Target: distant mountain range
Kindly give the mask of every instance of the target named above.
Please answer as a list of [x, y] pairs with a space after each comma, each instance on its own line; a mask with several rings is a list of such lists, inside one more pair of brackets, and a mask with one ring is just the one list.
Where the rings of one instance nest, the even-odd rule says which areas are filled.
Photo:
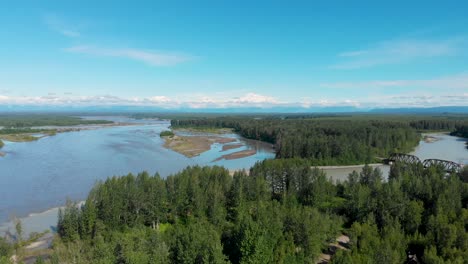
[[0, 105], [0, 113], [20, 113], [33, 112], [38, 113], [42, 112], [65, 113], [85, 113], [134, 113], [153, 112], [176, 113], [264, 113], [378, 113], [401, 114], [432, 114], [455, 113], [468, 114], [468, 106], [445, 106], [425, 108], [359, 108], [351, 106], [335, 107], [312, 107], [308, 108], [300, 107], [273, 107], [269, 108], [253, 107], [225, 108], [185, 108], [169, 109], [157, 107], [145, 106], [36, 106]]

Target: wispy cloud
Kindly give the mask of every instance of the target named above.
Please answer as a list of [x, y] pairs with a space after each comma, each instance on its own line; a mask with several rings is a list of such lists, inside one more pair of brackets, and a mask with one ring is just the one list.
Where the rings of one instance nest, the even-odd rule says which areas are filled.
[[67, 37], [74, 38], [80, 37], [81, 35], [76, 26], [71, 25], [67, 23], [63, 19], [56, 15], [50, 14], [48, 14], [43, 16], [43, 20], [46, 25], [52, 30], [57, 32]]
[[402, 88], [423, 89], [468, 89], [468, 73], [464, 73], [455, 75], [447, 76], [431, 79], [424, 79], [410, 80], [406, 79], [394, 80], [383, 80], [361, 81], [339, 82], [323, 83], [319, 85], [324, 88], [339, 89], [343, 88], [348, 89], [374, 89], [387, 88], [398, 87]]
[[365, 49], [352, 51], [348, 51], [338, 54], [339, 62], [331, 66], [329, 68], [347, 70], [371, 67], [380, 65], [405, 63], [424, 58], [430, 58], [456, 55], [463, 51], [463, 47], [468, 44], [467, 38], [452, 38], [454, 39], [436, 40], [419, 40], [411, 39], [395, 40], [382, 42]]
[[105, 48], [90, 46], [74, 46], [65, 49], [65, 51], [73, 53], [78, 53], [92, 55], [96, 56], [124, 58], [136, 61], [140, 61], [152, 66], [169, 66], [178, 64], [192, 60], [195, 57], [187, 55], [175, 53], [161, 52], [147, 50], [128, 48], [119, 49], [117, 48]]

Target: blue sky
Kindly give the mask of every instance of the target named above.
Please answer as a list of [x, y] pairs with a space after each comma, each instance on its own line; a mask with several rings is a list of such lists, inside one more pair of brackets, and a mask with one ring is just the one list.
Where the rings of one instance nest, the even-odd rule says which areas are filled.
[[140, 105], [173, 108], [185, 107], [200, 108], [299, 106], [307, 108], [325, 106], [390, 107], [457, 105], [468, 106], [468, 1], [380, 1], [109, 1], [0, 1], [0, 105], [53, 105], [70, 106], [115, 105]]

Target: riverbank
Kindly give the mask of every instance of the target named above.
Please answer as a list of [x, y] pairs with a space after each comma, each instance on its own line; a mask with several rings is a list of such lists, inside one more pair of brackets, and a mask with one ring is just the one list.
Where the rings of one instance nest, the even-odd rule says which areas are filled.
[[34, 136], [38, 133], [26, 133], [10, 134], [6, 134], [0, 135], [0, 139], [7, 141], [19, 143], [17, 142], [29, 142], [38, 140], [41, 138], [48, 136], [52, 136], [56, 134], [56, 131], [42, 131], [40, 133], [43, 135], [39, 136]]
[[[328, 169], [359, 169], [365, 166], [366, 164], [360, 164], [358, 165], [348, 165], [330, 166], [316, 166], [316, 168], [321, 169], [327, 170]], [[372, 164], [367, 164], [370, 167], [374, 168], [383, 166], [385, 164], [379, 163], [370, 163]]]
[[197, 133], [201, 133], [220, 134], [226, 134], [233, 133], [233, 129], [229, 128], [211, 128], [195, 127], [192, 127], [188, 128], [178, 128], [173, 130], [179, 132]]
[[[65, 206], [61, 206], [48, 209], [44, 211], [36, 213], [31, 213], [27, 216], [18, 218], [21, 223], [23, 231], [23, 240], [28, 239], [31, 235], [43, 233], [48, 234], [56, 234], [56, 227], [58, 219], [59, 210], [65, 208]], [[15, 221], [12, 220], [4, 223], [0, 223], [0, 237], [10, 236], [14, 236], [15, 225]], [[84, 205], [85, 201], [76, 202], [78, 207]], [[39, 239], [40, 241], [44, 239]]]
[[55, 126], [35, 127], [31, 128], [32, 132], [24, 132], [24, 130], [21, 130], [17, 133], [0, 134], [0, 140], [3, 140], [11, 142], [29, 142], [38, 140], [42, 138], [56, 135], [57, 133], [76, 132], [86, 130], [92, 130], [111, 127], [136, 125], [132, 123], [106, 123], [104, 124], [80, 125], [63, 127]]

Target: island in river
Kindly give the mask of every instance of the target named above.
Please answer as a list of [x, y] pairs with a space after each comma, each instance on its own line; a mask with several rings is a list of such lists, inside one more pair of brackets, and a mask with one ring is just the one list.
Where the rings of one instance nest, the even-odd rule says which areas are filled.
[[217, 136], [186, 136], [174, 135], [170, 136], [164, 137], [165, 141], [164, 147], [168, 148], [190, 158], [199, 155], [204, 152], [210, 150], [212, 144], [216, 143], [221, 144], [231, 143], [236, 141], [236, 139]]
[[[161, 132], [161, 137], [165, 140], [164, 147], [179, 153], [189, 158], [197, 156], [211, 149], [214, 143], [215, 144], [223, 145], [221, 151], [223, 152], [244, 147], [245, 143], [240, 143], [237, 139], [229, 136], [232, 131], [228, 130], [211, 130], [208, 132], [204, 131], [190, 130], [185, 129], [183, 130], [178, 130], [169, 132], [165, 131]], [[250, 148], [223, 155], [215, 159], [214, 161], [219, 161], [223, 159], [228, 160], [238, 159], [254, 155], [257, 153], [256, 148]]]

